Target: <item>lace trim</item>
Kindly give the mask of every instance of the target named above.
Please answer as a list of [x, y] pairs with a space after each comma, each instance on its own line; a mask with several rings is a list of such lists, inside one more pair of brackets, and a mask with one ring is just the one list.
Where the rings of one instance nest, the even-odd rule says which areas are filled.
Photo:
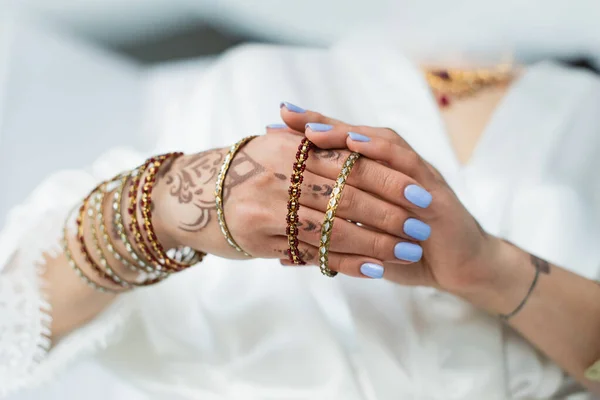
[[59, 245], [60, 236], [56, 229], [56, 218], [44, 218], [36, 225], [23, 234], [21, 244], [0, 274], [0, 312], [4, 317], [0, 319], [0, 397], [12, 389], [23, 385], [26, 379], [46, 357], [51, 347], [51, 307], [46, 290], [46, 285], [42, 277], [46, 269], [44, 253], [51, 257], [58, 256], [61, 252]]

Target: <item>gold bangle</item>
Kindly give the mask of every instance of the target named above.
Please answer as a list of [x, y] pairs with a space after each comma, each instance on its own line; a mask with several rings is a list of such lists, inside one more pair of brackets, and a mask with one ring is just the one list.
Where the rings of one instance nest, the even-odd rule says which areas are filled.
[[228, 244], [239, 252], [240, 252], [249, 257], [253, 257], [241, 248], [234, 240], [227, 226], [225, 219], [223, 208], [223, 194], [225, 177], [232, 161], [237, 152], [246, 144], [251, 140], [257, 137], [257, 135], [246, 137], [235, 144], [231, 146], [218, 173], [215, 190], [215, 199], [218, 221], [222, 232]]
[[130, 216], [130, 230], [134, 239], [134, 241], [142, 255], [157, 271], [163, 272], [164, 270], [163, 266], [159, 259], [152, 252], [145, 242], [138, 223], [137, 212], [138, 198], [137, 196], [140, 185], [141, 178], [147, 169], [157, 161], [161, 161], [171, 157], [174, 153], [169, 153], [148, 159], [140, 169], [140, 173], [134, 176], [132, 183], [129, 189], [129, 205], [128, 212]]
[[152, 221], [152, 193], [157, 174], [162, 165], [168, 160], [174, 163], [184, 153], [174, 153], [169, 158], [159, 159], [150, 164], [142, 189], [141, 198], [141, 212], [143, 220], [143, 225], [147, 240], [158, 257], [158, 261], [170, 272], [176, 272], [181, 271], [194, 265], [201, 262], [206, 253], [198, 252], [193, 249], [194, 255], [189, 261], [181, 262], [178, 260], [170, 258], [162, 245], [157, 238]]
[[97, 283], [88, 277], [83, 270], [77, 263], [74, 259], [70, 250], [68, 242], [68, 224], [74, 213], [78, 209], [75, 206], [68, 215], [65, 221], [63, 228], [63, 237], [61, 241], [62, 243], [63, 251], [69, 265], [74, 272], [90, 287], [100, 292], [105, 293], [111, 293], [115, 294], [122, 293], [123, 290], [114, 289]]
[[95, 249], [99, 262], [104, 271], [110, 278], [110, 280], [125, 289], [129, 289], [134, 285], [118, 273], [112, 268], [103, 251], [100, 245], [97, 230], [101, 222], [102, 209], [105, 198], [105, 193], [107, 185], [113, 181], [103, 183], [96, 191], [92, 193], [88, 203], [88, 210], [90, 233], [94, 249]]
[[[96, 207], [96, 222], [106, 248], [111, 255], [113, 257], [125, 267], [133, 271], [138, 273], [137, 280], [128, 280], [120, 276], [118, 277], [132, 286], [149, 286], [158, 283], [164, 279], [169, 275], [163, 274], [148, 274], [143, 270], [137, 268], [128, 262], [117, 250], [112, 240], [109, 235], [103, 210], [102, 209], [107, 192], [111, 192], [115, 189], [108, 186], [116, 183], [120, 186], [119, 181], [126, 179], [126, 175], [122, 174], [113, 179], [104, 189], [100, 194], [99, 203], [101, 207]], [[105, 258], [102, 252], [97, 235], [94, 233], [92, 237], [95, 243], [99, 257]]]
[[[122, 211], [122, 206], [124, 191], [129, 178], [133, 179], [142, 172], [138, 169], [133, 170], [128, 176], [123, 178], [119, 187], [114, 193], [113, 204], [114, 216], [113, 220], [117, 233], [127, 252], [134, 261], [134, 263], [130, 263], [131, 267], [138, 270], [142, 270], [149, 274], [155, 273], [155, 269], [144, 261], [142, 256], [136, 252], [134, 247], [129, 240], [124, 223]], [[124, 256], [122, 260], [126, 261]]]
[[329, 269], [328, 264], [328, 254], [330, 245], [330, 241], [334, 222], [337, 208], [339, 204], [346, 181], [360, 155], [359, 153], [353, 152], [348, 156], [336, 181], [331, 193], [321, 232], [319, 251], [320, 269], [322, 274], [329, 277], [333, 277], [337, 275], [337, 272]]

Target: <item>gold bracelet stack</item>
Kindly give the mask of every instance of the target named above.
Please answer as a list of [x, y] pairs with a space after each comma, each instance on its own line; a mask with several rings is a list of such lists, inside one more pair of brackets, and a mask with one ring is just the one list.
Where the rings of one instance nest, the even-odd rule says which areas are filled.
[[241, 253], [248, 257], [253, 257], [240, 247], [233, 238], [227, 226], [224, 213], [224, 201], [223, 194], [225, 178], [232, 161], [238, 151], [246, 144], [257, 136], [255, 135], [246, 137], [230, 147], [229, 151], [226, 156], [217, 176], [215, 191], [215, 199], [217, 216], [221, 231], [229, 245]]
[[319, 266], [322, 274], [329, 277], [333, 277], [337, 275], [337, 272], [329, 269], [328, 262], [328, 256], [333, 226], [337, 209], [347, 180], [356, 162], [360, 156], [357, 152], [353, 152], [348, 157], [345, 162], [332, 190], [325, 215], [324, 221], [322, 226], [319, 250]]
[[286, 218], [287, 225], [286, 230], [289, 245], [288, 254], [290, 260], [293, 264], [302, 265], [306, 264], [302, 258], [298, 246], [298, 240], [297, 236], [298, 230], [298, 211], [300, 207], [299, 199], [301, 194], [301, 186], [303, 179], [303, 173], [306, 167], [306, 161], [308, 158], [309, 152], [313, 145], [307, 138], [303, 138], [298, 148], [296, 155], [296, 160], [293, 166], [293, 171], [290, 179], [289, 196], [290, 196], [287, 207], [288, 211]]
[[[152, 222], [152, 190], [158, 171], [166, 160], [178, 158], [182, 153], [171, 153], [150, 159], [132, 173], [123, 173], [96, 186], [85, 198], [79, 207], [75, 223], [75, 236], [78, 251], [85, 263], [79, 264], [75, 259], [69, 243], [69, 225], [72, 224], [73, 212], [69, 214], [64, 226], [62, 244], [65, 256], [69, 265], [74, 271], [87, 285], [100, 292], [118, 294], [138, 286], [152, 285], [166, 278], [169, 274], [190, 266], [201, 261], [204, 254], [185, 247], [167, 252], [157, 238]], [[129, 194], [129, 212], [131, 216], [130, 231], [135, 240], [136, 249], [129, 241], [121, 212], [121, 204], [123, 200], [123, 191], [131, 178], [131, 184]], [[106, 198], [114, 211], [113, 226], [109, 227], [104, 217]], [[111, 229], [115, 229], [125, 251], [126, 255], [120, 253], [110, 236]], [[138, 223], [138, 203], [143, 224], [141, 233]], [[144, 185], [140, 189], [140, 180], [145, 173]], [[121, 270], [110, 264], [116, 260]], [[89, 276], [88, 272], [93, 273], [94, 277]], [[108, 193], [113, 193], [109, 199]], [[131, 277], [134, 272], [138, 275]], [[143, 253], [141, 257], [137, 252]]]

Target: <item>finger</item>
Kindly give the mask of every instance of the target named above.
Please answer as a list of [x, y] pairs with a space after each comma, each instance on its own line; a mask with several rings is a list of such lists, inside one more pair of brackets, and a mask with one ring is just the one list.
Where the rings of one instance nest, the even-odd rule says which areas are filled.
[[285, 124], [283, 123], [272, 123], [274, 124], [270, 124], [265, 127], [266, 131], [267, 134], [280, 133], [290, 133], [301, 136], [305, 136], [303, 131], [298, 131], [294, 130]]
[[[386, 261], [395, 261], [401, 263], [410, 263], [419, 261], [422, 256], [422, 249], [420, 245], [388, 234], [366, 229], [336, 216], [331, 234], [329, 250], [333, 252], [360, 255]], [[323, 218], [323, 213], [306, 207], [301, 207], [298, 213], [299, 221], [298, 240], [316, 247], [320, 245], [322, 235], [321, 231]], [[280, 234], [285, 234], [283, 227]]]
[[353, 132], [348, 132], [346, 140], [347, 147], [351, 150], [359, 153], [371, 159], [385, 163], [388, 167], [412, 177], [425, 185], [432, 185], [436, 178], [427, 164], [417, 153], [405, 147], [391, 143], [387, 140], [381, 138]]
[[[328, 257], [328, 267], [332, 270], [352, 277], [371, 278], [382, 278], [385, 274], [383, 262], [374, 258], [333, 252], [329, 252]], [[316, 247], [302, 242], [298, 246], [301, 253], [310, 257], [317, 252]], [[275, 252], [279, 254], [287, 251], [287, 238], [282, 237], [276, 241], [279, 249]], [[280, 259], [280, 263], [287, 267], [302, 267], [293, 263], [286, 259]], [[318, 260], [315, 258], [311, 258], [310, 261], [305, 258], [302, 259], [311, 265], [318, 265]], [[388, 268], [397, 268], [403, 266], [393, 265]], [[319, 273], [317, 269], [314, 273]]]
[[[419, 215], [423, 214], [423, 208], [427, 208], [433, 198], [427, 189], [427, 185], [422, 185], [415, 179], [401, 170], [414, 174], [417, 168], [415, 166], [419, 161], [415, 153], [405, 149], [405, 156], [395, 164], [400, 167], [404, 163], [403, 168], [393, 169], [376, 161], [363, 157], [357, 160], [347, 180], [347, 184], [379, 197], [388, 202], [394, 204]], [[337, 180], [345, 161], [350, 153], [345, 150], [313, 150], [306, 163], [306, 170], [328, 179]]]
[[[389, 128], [377, 128], [373, 127], [352, 125], [336, 119], [325, 116], [320, 113], [313, 111], [304, 109], [288, 102], [283, 102], [280, 106], [282, 119], [290, 128], [296, 131], [306, 131], [307, 137], [319, 147], [327, 149], [330, 148], [342, 148], [346, 146], [344, 134], [350, 131], [367, 134], [371, 136], [384, 138], [404, 147], [411, 148], [409, 144], [397, 133], [393, 130]], [[335, 126], [337, 132], [343, 132], [343, 134], [330, 136], [328, 131]]]
[[288, 102], [282, 102], [280, 105], [280, 113], [283, 120], [290, 128], [299, 131], [304, 131], [306, 123], [311, 122], [334, 125], [343, 123], [341, 121], [326, 117], [319, 113], [305, 109]]
[[[398, 206], [382, 200], [373, 195], [351, 186], [347, 185], [339, 202], [336, 215], [343, 219], [360, 223], [366, 227], [373, 228], [381, 232], [386, 232], [392, 235], [406, 239], [420, 241], [427, 240], [431, 231], [429, 226], [415, 218], [413, 214]], [[301, 191], [300, 204], [306, 207], [324, 212], [326, 211], [335, 182], [305, 170]]]

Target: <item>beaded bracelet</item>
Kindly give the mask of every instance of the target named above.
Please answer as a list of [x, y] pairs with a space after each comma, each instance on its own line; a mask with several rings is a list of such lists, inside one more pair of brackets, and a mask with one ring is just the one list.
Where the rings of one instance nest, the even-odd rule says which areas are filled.
[[73, 257], [68, 244], [68, 224], [72, 217], [77, 207], [75, 207], [69, 214], [65, 222], [63, 229], [63, 237], [61, 241], [62, 243], [63, 251], [69, 265], [78, 276], [89, 286], [95, 290], [104, 293], [115, 293], [115, 294], [123, 292], [123, 290], [114, 289], [109, 287], [104, 286], [97, 283], [90, 279], [76, 262]]
[[286, 231], [289, 246], [288, 255], [291, 262], [297, 265], [306, 265], [305, 261], [301, 257], [298, 247], [298, 240], [297, 236], [298, 230], [298, 211], [300, 207], [299, 199], [301, 194], [301, 186], [303, 179], [303, 173], [306, 167], [306, 161], [313, 144], [307, 138], [303, 138], [298, 148], [296, 155], [296, 161], [293, 166], [293, 171], [290, 180], [291, 183], [288, 192], [290, 196], [287, 207], [288, 211], [286, 218], [287, 224]]
[[227, 226], [225, 219], [223, 208], [223, 190], [226, 174], [235, 155], [240, 149], [242, 147], [257, 136], [256, 135], [243, 138], [238, 142], [231, 146], [220, 169], [216, 180], [215, 197], [217, 216], [221, 231], [229, 245], [248, 257], [253, 257], [241, 248], [234, 240]]
[[323, 275], [330, 277], [336, 276], [337, 272], [329, 269], [328, 264], [328, 255], [332, 231], [336, 213], [346, 181], [350, 174], [353, 167], [360, 156], [358, 153], [354, 152], [348, 156], [336, 181], [330, 197], [321, 232], [321, 236], [319, 249], [320, 265], [320, 269]]
[[135, 243], [142, 254], [158, 271], [163, 271], [163, 266], [159, 259], [154, 255], [146, 244], [138, 225], [137, 212], [137, 195], [140, 185], [141, 177], [148, 168], [157, 161], [163, 161], [175, 154], [173, 153], [169, 153], [148, 159], [140, 169], [140, 173], [134, 176], [132, 183], [129, 189], [129, 204], [128, 213], [131, 219], [129, 226]]
[[191, 258], [190, 262], [183, 263], [171, 257], [165, 252], [164, 248], [156, 236], [152, 222], [151, 197], [157, 173], [162, 164], [169, 159], [173, 162], [184, 153], [174, 153], [167, 157], [158, 159], [151, 163], [147, 172], [144, 184], [142, 187], [141, 202], [140, 206], [146, 237], [158, 258], [159, 263], [165, 267], [169, 271], [177, 272], [185, 269], [201, 261], [206, 254], [205, 253], [197, 252], [195, 257]]

